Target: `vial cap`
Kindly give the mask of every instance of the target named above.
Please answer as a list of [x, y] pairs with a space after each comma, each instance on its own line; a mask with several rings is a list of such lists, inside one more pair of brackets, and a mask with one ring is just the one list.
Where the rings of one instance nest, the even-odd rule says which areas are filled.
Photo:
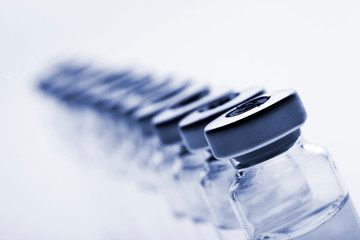
[[104, 94], [114, 88], [126, 87], [132, 83], [133, 79], [131, 78], [129, 73], [122, 73], [124, 74], [118, 73], [109, 73], [103, 75], [105, 76], [100, 76], [96, 84], [82, 89], [78, 89], [74, 88], [68, 94], [68, 101], [79, 102], [77, 103], [87, 104], [93, 99]]
[[144, 136], [149, 136], [153, 135], [153, 131], [151, 127], [151, 119], [162, 111], [175, 104], [187, 98], [196, 92], [200, 90], [198, 86], [191, 85], [189, 81], [185, 81], [181, 82], [177, 82], [173, 84], [167, 89], [162, 92], [152, 99], [151, 103], [144, 104], [143, 106], [138, 109], [133, 113], [132, 118], [139, 123], [142, 132]]
[[263, 87], [252, 87], [241, 91], [228, 91], [215, 98], [193, 112], [188, 115], [183, 119], [179, 122], [179, 128], [180, 134], [186, 146], [190, 150], [196, 150], [204, 148], [208, 148], [208, 144], [205, 138], [204, 131], [207, 124], [222, 114], [240, 104], [245, 101], [249, 100], [266, 92]]
[[92, 84], [94, 84], [97, 80], [98, 82], [99, 77], [103, 75], [103, 71], [96, 69], [92, 69], [88, 70], [85, 70], [74, 75], [65, 78], [65, 81], [60, 81], [58, 86], [57, 84], [53, 90], [53, 94], [58, 98], [67, 100], [66, 99], [68, 94], [70, 94], [73, 92], [77, 92], [82, 91], [86, 89]]
[[159, 136], [160, 142], [164, 145], [168, 145], [177, 143], [181, 141], [181, 138], [178, 129], [178, 124], [182, 118], [183, 118], [193, 110], [209, 101], [210, 93], [210, 88], [206, 86], [198, 87], [187, 95], [186, 97], [175, 103], [165, 110], [161, 112], [151, 119], [151, 123], [154, 133]]
[[162, 91], [167, 88], [170, 83], [171, 83], [171, 79], [170, 78], [167, 78], [163, 79], [154, 79], [154, 81], [149, 84], [148, 83], [145, 87], [127, 95], [127, 97], [123, 99], [122, 106], [122, 114], [128, 115], [129, 116], [140, 107], [144, 102], [144, 100], [151, 102], [155, 99], [158, 94], [162, 94]]
[[76, 82], [75, 78], [81, 74], [89, 70], [90, 67], [86, 65], [75, 65], [67, 63], [62, 63], [50, 72], [49, 75], [43, 77], [41, 81], [40, 86], [43, 90], [49, 93], [55, 94], [57, 90], [63, 86], [67, 85], [67, 84]]
[[143, 89], [146, 85], [150, 84], [152, 80], [151, 76], [147, 75], [141, 77], [134, 75], [128, 77], [132, 79], [131, 84], [127, 84], [126, 86], [121, 85], [112, 87], [112, 88], [96, 97], [96, 98], [92, 99], [91, 104], [97, 108], [107, 111], [111, 111], [113, 108], [121, 112], [123, 107], [123, 102], [126, 97], [129, 93], [133, 93], [139, 89]]
[[282, 139], [294, 132], [298, 132], [300, 128], [306, 119], [306, 113], [302, 103], [297, 93], [292, 90], [283, 90], [268, 94], [264, 94], [248, 101], [227, 112], [208, 124], [205, 128], [205, 135], [211, 149], [215, 157], [219, 159], [224, 158], [234, 158], [254, 152], [265, 147]]

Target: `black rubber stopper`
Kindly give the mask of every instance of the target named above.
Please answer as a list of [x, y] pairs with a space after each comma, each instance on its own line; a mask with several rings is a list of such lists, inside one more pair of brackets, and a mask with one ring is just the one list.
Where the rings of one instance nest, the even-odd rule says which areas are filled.
[[205, 90], [202, 87], [191, 85], [189, 81], [177, 83], [159, 94], [149, 103], [145, 104], [133, 113], [132, 118], [139, 123], [141, 129], [144, 136], [153, 136], [153, 131], [151, 127], [151, 119], [155, 116], [169, 107], [182, 101], [188, 98], [199, 91]]
[[245, 101], [249, 100], [264, 93], [265, 92], [264, 88], [260, 87], [252, 87], [239, 92], [240, 91], [229, 91], [223, 94], [206, 104], [199, 108], [195, 111], [190, 114], [180, 121], [179, 126], [180, 134], [186, 146], [190, 150], [196, 150], [209, 147], [204, 134], [204, 129], [207, 124], [224, 113]]
[[205, 135], [211, 149], [215, 157], [219, 159], [230, 158], [235, 158], [238, 162], [239, 166], [248, 166], [265, 160], [287, 149], [293, 145], [300, 134], [300, 128], [306, 119], [306, 113], [302, 103], [297, 93], [292, 90], [284, 90], [275, 92], [271, 94], [265, 94], [248, 101], [240, 105], [219, 117], [210, 123], [205, 128]]
[[182, 141], [178, 129], [178, 124], [181, 119], [197, 108], [203, 105], [209, 101], [213, 96], [210, 92], [209, 87], [202, 87], [194, 91], [185, 98], [169, 107], [169, 108], [161, 112], [157, 115], [151, 120], [151, 124], [154, 131], [159, 137], [162, 144], [167, 145], [173, 144]]

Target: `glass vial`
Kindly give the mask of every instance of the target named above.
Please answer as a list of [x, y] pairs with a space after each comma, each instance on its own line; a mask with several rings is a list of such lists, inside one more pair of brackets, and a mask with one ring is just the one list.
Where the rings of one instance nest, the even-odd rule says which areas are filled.
[[223, 240], [239, 239], [244, 239], [241, 227], [237, 220], [228, 198], [228, 190], [231, 182], [236, 172], [228, 161], [219, 161], [213, 157], [205, 138], [204, 133], [204, 129], [206, 125], [217, 117], [241, 103], [264, 93], [263, 87], [252, 87], [244, 90], [240, 92], [236, 91], [228, 91], [222, 94], [193, 112], [180, 121], [179, 126], [179, 130], [183, 140], [187, 148], [191, 152], [184, 152], [182, 159], [183, 164], [178, 174], [185, 192], [193, 198], [199, 199], [193, 202], [192, 211], [200, 216], [206, 215], [201, 211], [206, 204], [210, 210], [211, 215], [220, 235]]
[[269, 94], [265, 94], [240, 105], [231, 111], [224, 114], [205, 127], [205, 134], [214, 156], [219, 159], [229, 159], [237, 172], [230, 189], [231, 202], [233, 206], [240, 223], [245, 228], [248, 239], [297, 239], [306, 240], [325, 239], [329, 240], [342, 239], [360, 239], [360, 225], [358, 216], [355, 211], [348, 193], [343, 184], [336, 167], [326, 150], [318, 146], [308, 143], [302, 138], [300, 128], [306, 120], [306, 112], [297, 93], [291, 90], [285, 90]]

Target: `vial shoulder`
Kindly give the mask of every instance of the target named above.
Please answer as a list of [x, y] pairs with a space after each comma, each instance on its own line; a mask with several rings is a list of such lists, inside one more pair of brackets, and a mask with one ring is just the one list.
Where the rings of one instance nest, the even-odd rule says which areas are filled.
[[318, 155], [319, 157], [330, 158], [331, 158], [330, 153], [326, 148], [318, 144], [316, 144], [308, 142], [301, 142], [300, 144], [301, 148], [309, 154], [314, 155]]
[[224, 188], [229, 189], [230, 184], [233, 179], [234, 179], [236, 174], [236, 170], [232, 168], [218, 168], [217, 170], [211, 169], [205, 170], [207, 171], [202, 172], [200, 180], [203, 187], [213, 186], [215, 188]]

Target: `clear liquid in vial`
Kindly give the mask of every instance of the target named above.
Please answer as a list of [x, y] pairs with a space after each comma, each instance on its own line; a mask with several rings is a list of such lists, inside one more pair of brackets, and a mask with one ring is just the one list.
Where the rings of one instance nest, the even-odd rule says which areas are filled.
[[[271, 239], [283, 239], [306, 240], [360, 240], [360, 222], [355, 209], [348, 194], [341, 202], [334, 202], [317, 211], [314, 211], [310, 216], [308, 215], [300, 219], [298, 223], [292, 223], [291, 226], [295, 226], [300, 230], [291, 229], [289, 225], [277, 230], [277, 234], [264, 236], [257, 236], [254, 238], [258, 240]], [[322, 216], [326, 215], [330, 216], [322, 223], [320, 223], [318, 227], [302, 235], [301, 231], [305, 232], [309, 230], [306, 226], [312, 227], [319, 221], [323, 221], [319, 219], [319, 214]], [[286, 234], [288, 233], [294, 233], [295, 230], [297, 237]]]
[[293, 239], [300, 240], [320, 240], [324, 239], [329, 240], [360, 240], [360, 222], [355, 209], [351, 200], [348, 195], [343, 201], [340, 206], [337, 213], [330, 219], [322, 224], [314, 230], [300, 237], [295, 238]]

